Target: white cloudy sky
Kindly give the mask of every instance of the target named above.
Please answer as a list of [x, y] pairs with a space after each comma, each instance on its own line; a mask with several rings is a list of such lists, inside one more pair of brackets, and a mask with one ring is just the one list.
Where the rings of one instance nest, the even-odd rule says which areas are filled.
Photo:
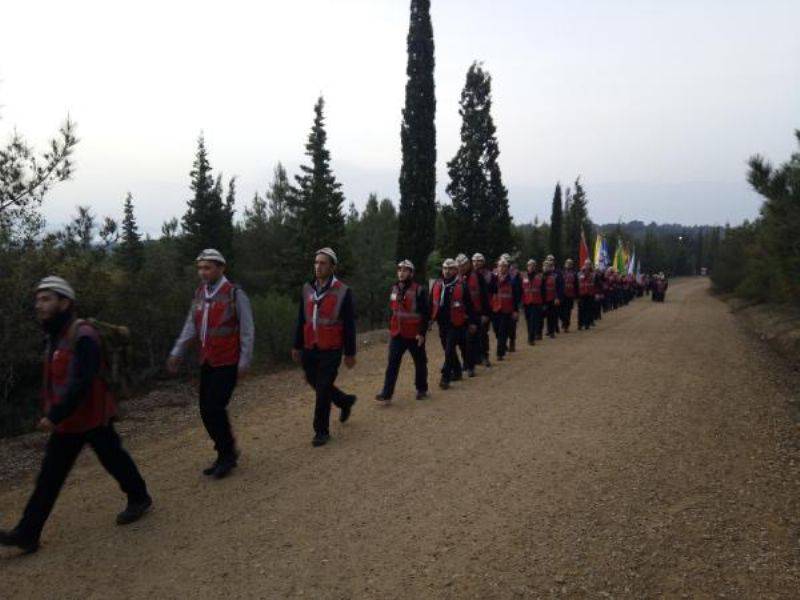
[[[37, 143], [43, 143], [68, 112], [79, 124], [76, 179], [57, 187], [43, 208], [52, 226], [64, 222], [77, 204], [91, 204], [99, 215], [118, 215], [126, 191], [133, 192], [143, 228], [155, 234], [164, 220], [182, 214], [188, 194], [188, 176], [199, 131], [204, 130], [214, 168], [239, 178], [240, 206], [268, 183], [274, 163], [282, 160], [292, 172], [300, 163], [316, 97], [325, 94], [333, 165], [349, 199], [361, 206], [371, 190], [397, 201], [400, 114], [404, 93], [408, 0], [313, 0], [108, 2], [42, 0], [0, 0], [0, 141], [15, 127]], [[759, 201], [744, 182], [745, 160], [756, 151], [782, 162], [794, 148], [793, 130], [800, 125], [800, 3], [795, 0], [547, 0], [432, 0], [436, 45], [440, 200], [445, 200], [446, 164], [458, 144], [457, 102], [468, 65], [481, 59], [494, 78], [495, 116], [513, 214], [518, 222], [548, 216], [553, 184], [582, 175], [589, 193], [591, 216], [598, 222], [635, 219], [690, 223], [734, 223], [757, 215]]]

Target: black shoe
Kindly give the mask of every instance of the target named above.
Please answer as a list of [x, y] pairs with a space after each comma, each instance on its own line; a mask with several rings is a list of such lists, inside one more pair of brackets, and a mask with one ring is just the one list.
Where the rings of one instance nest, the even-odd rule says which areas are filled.
[[213, 473], [213, 477], [216, 479], [222, 479], [228, 476], [234, 468], [238, 466], [238, 451], [236, 454], [226, 457], [221, 457], [218, 461], [216, 469]]
[[429, 395], [427, 391], [418, 391], [416, 395], [416, 399], [418, 400], [422, 400], [428, 397]]
[[146, 512], [150, 509], [153, 503], [151, 498], [148, 495], [143, 501], [135, 502], [129, 500], [125, 510], [117, 515], [116, 522], [119, 525], [127, 525], [135, 522], [142, 518]]
[[548, 333], [548, 337], [552, 339], [556, 339], [554, 338], [556, 337], [554, 333], [550, 333], [549, 335]]
[[476, 376], [476, 374], [474, 368], [472, 369], [468, 369], [467, 372], [469, 378], [472, 378]]
[[511, 340], [509, 346], [508, 351], [512, 353], [516, 351], [516, 349], [515, 340]]
[[449, 389], [450, 385], [449, 381], [448, 381], [444, 379], [440, 380], [439, 385], [440, 389], [445, 390]]
[[490, 368], [492, 365], [488, 357], [484, 360], [484, 363], [483, 363], [485, 367]]
[[341, 408], [339, 419], [340, 423], [345, 423], [349, 418], [353, 407], [357, 400], [357, 396], [353, 395], [346, 396], [348, 401], [346, 405]]
[[214, 460], [214, 462], [202, 471], [203, 475], [208, 476], [212, 476], [216, 470], [219, 463], [219, 458], [218, 458]]
[[392, 396], [388, 396], [383, 393], [378, 393], [380, 394], [376, 394], [375, 399], [377, 401], [390, 401]]
[[499, 361], [504, 361], [504, 356], [502, 356], [498, 355], [496, 359], [499, 363]]
[[451, 380], [451, 381], [456, 382], [461, 381], [463, 378], [463, 374], [461, 373], [459, 373], [454, 375], [453, 376]]
[[528, 345], [533, 346], [535, 345], [535, 341], [532, 339], [531, 339], [527, 341]]
[[537, 334], [536, 336], [536, 340], [542, 340], [543, 338], [542, 334]]
[[313, 438], [312, 443], [312, 447], [320, 447], [328, 443], [330, 439], [330, 435], [326, 433], [324, 434], [318, 434]]
[[11, 547], [15, 547], [21, 550], [24, 555], [35, 553], [39, 548], [39, 540], [32, 540], [24, 537], [15, 529], [8, 531], [0, 531], [0, 546]]

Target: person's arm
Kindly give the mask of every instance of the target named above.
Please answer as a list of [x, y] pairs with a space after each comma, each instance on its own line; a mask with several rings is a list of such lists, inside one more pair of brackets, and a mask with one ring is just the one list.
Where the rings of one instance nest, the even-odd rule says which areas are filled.
[[194, 304], [190, 308], [181, 332], [170, 354], [173, 357], [183, 357], [189, 344], [196, 339], [197, 335], [194, 318]]
[[557, 272], [555, 278], [556, 276], [556, 296], [561, 303], [564, 299], [564, 278], [562, 273]]
[[522, 291], [521, 278], [522, 277], [518, 276], [513, 279], [512, 287], [513, 309], [517, 313], [519, 310], [520, 304], [522, 300]]
[[352, 290], [348, 289], [343, 300], [341, 308], [341, 318], [343, 322], [344, 330], [344, 357], [353, 357], [356, 353], [356, 337], [355, 310]]
[[484, 277], [479, 275], [478, 277], [479, 285], [479, 289], [481, 308], [481, 315], [488, 315], [491, 311], [488, 288], [487, 283]]
[[247, 370], [250, 366], [252, 361], [255, 338], [255, 328], [251, 304], [247, 296], [242, 289], [237, 289], [236, 294], [236, 310], [239, 321], [240, 351], [239, 370]]
[[429, 325], [430, 315], [430, 309], [427, 288], [423, 285], [419, 285], [416, 302], [417, 302], [417, 308], [420, 315], [420, 324], [419, 335], [425, 336]]
[[480, 317], [475, 310], [471, 301], [468, 286], [465, 280], [461, 282], [462, 288], [462, 297], [465, 299], [470, 299], [469, 301], [462, 302], [466, 310], [468, 322], [471, 325], [475, 325], [479, 324]]
[[305, 308], [302, 293], [298, 305], [298, 316], [295, 330], [294, 343], [293, 348], [299, 351], [303, 349], [304, 345]]
[[82, 403], [86, 401], [91, 391], [92, 384], [100, 369], [101, 353], [99, 345], [93, 338], [86, 336], [80, 336], [76, 342], [73, 357], [69, 367], [69, 376], [67, 390], [61, 402], [51, 407], [46, 417], [55, 426], [72, 415]]

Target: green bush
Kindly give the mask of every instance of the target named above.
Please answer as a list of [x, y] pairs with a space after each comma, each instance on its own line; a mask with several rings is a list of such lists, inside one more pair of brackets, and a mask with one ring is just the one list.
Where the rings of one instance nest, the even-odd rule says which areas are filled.
[[298, 308], [297, 303], [284, 295], [273, 293], [268, 293], [251, 298], [256, 331], [254, 364], [254, 368], [259, 369], [265, 366], [272, 366], [286, 363], [290, 361]]

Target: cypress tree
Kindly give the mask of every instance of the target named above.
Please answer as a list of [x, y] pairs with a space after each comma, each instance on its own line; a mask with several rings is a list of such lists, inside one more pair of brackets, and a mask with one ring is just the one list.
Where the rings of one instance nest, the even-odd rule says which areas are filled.
[[582, 233], [586, 236], [587, 244], [591, 244], [591, 232], [588, 220], [588, 213], [586, 193], [578, 177], [575, 182], [575, 187], [574, 191], [569, 198], [569, 206], [564, 208], [566, 213], [565, 218], [566, 224], [565, 228], [566, 238], [566, 258], [572, 258], [577, 260], [579, 253], [581, 234]]
[[559, 181], [556, 186], [552, 202], [549, 241], [550, 252], [555, 257], [557, 265], [561, 266], [563, 259], [563, 249], [562, 234], [563, 224], [562, 191]]
[[129, 274], [137, 273], [141, 269], [143, 262], [143, 246], [134, 212], [132, 195], [129, 191], [124, 202], [124, 215], [122, 223], [122, 230], [121, 241], [117, 250], [116, 256], [121, 267]]
[[435, 113], [436, 107], [434, 73], [434, 42], [430, 11], [430, 0], [411, 0], [411, 11], [407, 45], [408, 54], [406, 91], [401, 130], [402, 164], [399, 180], [400, 196], [399, 219], [399, 233], [397, 238], [396, 259], [411, 259], [417, 268], [417, 278], [424, 280], [427, 258], [434, 248], [436, 219], [437, 214], [435, 198], [436, 176], [436, 142]]

